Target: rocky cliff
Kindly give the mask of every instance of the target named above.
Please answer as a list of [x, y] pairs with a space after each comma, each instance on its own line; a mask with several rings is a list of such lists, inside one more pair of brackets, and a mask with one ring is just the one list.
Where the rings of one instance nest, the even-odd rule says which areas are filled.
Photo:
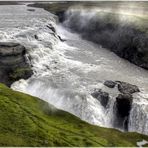
[[22, 78], [26, 79], [28, 78], [32, 75], [32, 71], [30, 66], [27, 62], [25, 55], [26, 55], [26, 51], [25, 47], [17, 43], [5, 42], [0, 42], [0, 81], [8, 86], [10, 86], [13, 82], [18, 80]]

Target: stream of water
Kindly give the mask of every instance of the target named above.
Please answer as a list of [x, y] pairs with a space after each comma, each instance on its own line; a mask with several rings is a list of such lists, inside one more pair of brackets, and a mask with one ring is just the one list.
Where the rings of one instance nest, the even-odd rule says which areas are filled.
[[[92, 124], [108, 127], [113, 127], [114, 114], [113, 109], [115, 99], [118, 94], [117, 88], [113, 89], [109, 89], [102, 84], [106, 80], [118, 80], [137, 85], [140, 88], [141, 92], [134, 95], [133, 105], [130, 114], [129, 131], [136, 131], [141, 133], [148, 134], [148, 82], [148, 72], [120, 58], [113, 53], [88, 41], [82, 39], [78, 34], [72, 33], [61, 25], [56, 23], [56, 17], [50, 13], [40, 8], [32, 8], [36, 11], [28, 11], [28, 7], [25, 5], [10, 6], [0, 6], [0, 37], [1, 41], [10, 41], [19, 42], [27, 48], [27, 55], [34, 73], [32, 77], [27, 80], [19, 80], [12, 85], [13, 89], [27, 93], [40, 98], [59, 108], [69, 112]], [[91, 92], [95, 89], [99, 89], [100, 88], [110, 93], [109, 107], [106, 109], [102, 106], [99, 101], [91, 96]], [[51, 26], [55, 27], [56, 31], [52, 30]], [[59, 40], [59, 35], [63, 41]]]

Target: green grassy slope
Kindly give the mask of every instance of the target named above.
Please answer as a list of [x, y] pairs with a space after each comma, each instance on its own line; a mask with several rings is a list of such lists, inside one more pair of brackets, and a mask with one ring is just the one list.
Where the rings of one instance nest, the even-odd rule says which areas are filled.
[[140, 134], [134, 133], [123, 133], [114, 129], [103, 128], [91, 125], [68, 113], [60, 110], [55, 109], [53, 106], [50, 106], [45, 102], [39, 99], [19, 92], [13, 91], [7, 87], [0, 83], [0, 146], [136, 146], [136, 142], [143, 139], [148, 140], [148, 137]]

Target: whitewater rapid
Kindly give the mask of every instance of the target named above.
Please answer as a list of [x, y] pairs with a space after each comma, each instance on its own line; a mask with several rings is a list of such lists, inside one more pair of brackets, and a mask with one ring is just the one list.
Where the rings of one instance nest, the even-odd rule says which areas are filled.
[[[18, 6], [0, 6], [0, 18], [4, 19], [0, 23], [0, 37], [1, 41], [10, 41], [19, 42], [27, 48], [27, 53], [28, 61], [31, 65], [34, 73], [32, 77], [27, 80], [20, 80], [11, 85], [12, 89], [24, 92], [40, 98], [59, 108], [69, 112], [92, 124], [94, 124], [106, 127], [113, 127], [113, 123], [114, 115], [113, 108], [115, 100], [118, 94], [117, 88], [113, 89], [109, 89], [102, 84], [106, 80], [118, 80], [137, 85], [140, 89], [142, 91], [134, 96], [132, 109], [130, 115], [129, 131], [136, 131], [141, 133], [148, 134], [148, 127], [147, 123], [148, 119], [148, 83], [147, 85], [148, 77], [148, 72], [120, 58], [113, 53], [88, 41], [82, 39], [78, 34], [72, 33], [61, 25], [56, 23], [57, 19], [54, 15], [42, 9], [36, 8], [32, 8], [36, 11], [27, 11], [28, 7], [24, 5]], [[102, 106], [99, 101], [91, 96], [94, 89], [98, 89], [100, 88], [110, 93], [110, 98], [107, 109]], [[56, 31], [52, 29], [54, 27]]]

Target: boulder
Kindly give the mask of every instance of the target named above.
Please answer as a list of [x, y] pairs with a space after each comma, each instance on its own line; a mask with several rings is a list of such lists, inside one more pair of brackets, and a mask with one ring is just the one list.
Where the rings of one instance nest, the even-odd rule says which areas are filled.
[[96, 92], [96, 90], [91, 94], [93, 97], [100, 101], [101, 105], [105, 107], [107, 106], [109, 99], [109, 94], [108, 93], [103, 91], [100, 89], [98, 90]]
[[132, 94], [136, 92], [140, 92], [139, 88], [135, 85], [130, 84], [125, 82], [117, 81], [116, 81], [118, 84], [118, 89], [121, 93], [126, 94]]
[[0, 82], [6, 84], [8, 86], [10, 86], [13, 82], [18, 80], [22, 78], [26, 79], [30, 77], [33, 73], [31, 69], [31, 67], [27, 62], [25, 55], [26, 55], [26, 51], [25, 47], [19, 44], [20, 43], [4, 42], [0, 42]]
[[115, 87], [117, 83], [113, 81], [109, 80], [108, 80], [104, 82], [104, 85], [110, 88], [114, 88]]

